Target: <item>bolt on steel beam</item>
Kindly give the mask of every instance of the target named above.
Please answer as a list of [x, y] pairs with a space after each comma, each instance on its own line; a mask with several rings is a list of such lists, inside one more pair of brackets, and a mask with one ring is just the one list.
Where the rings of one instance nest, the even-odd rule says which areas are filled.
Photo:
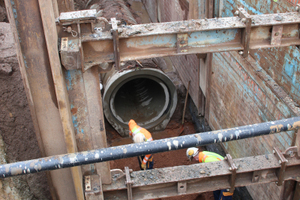
[[50, 170], [54, 170], [63, 168], [67, 168], [76, 166], [108, 161], [113, 160], [144, 155], [181, 149], [197, 146], [203, 146], [208, 144], [232, 141], [264, 135], [272, 134], [284, 131], [288, 131], [300, 128], [300, 117], [295, 117], [276, 121], [268, 122], [222, 130], [194, 134], [183, 136], [157, 140], [149, 142], [125, 145], [75, 153], [54, 156], [26, 161], [23, 161], [10, 164], [0, 165], [0, 177], [8, 177]]

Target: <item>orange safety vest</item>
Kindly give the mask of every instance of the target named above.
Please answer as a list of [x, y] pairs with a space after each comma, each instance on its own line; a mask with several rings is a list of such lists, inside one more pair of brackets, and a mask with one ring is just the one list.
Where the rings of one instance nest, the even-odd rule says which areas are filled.
[[[146, 140], [146, 142], [149, 141], [153, 141], [153, 139], [151, 133], [147, 130], [146, 129], [139, 126], [138, 126], [134, 120], [130, 120], [128, 124], [129, 126], [129, 135], [133, 137], [137, 134], [143, 134], [145, 136]], [[143, 160], [143, 164], [146, 164], [148, 161], [151, 155], [152, 154], [149, 154], [145, 156]]]
[[204, 163], [211, 162], [220, 161], [224, 159], [225, 158], [220, 155], [219, 154], [207, 151], [203, 151], [199, 153], [199, 161], [200, 163]]

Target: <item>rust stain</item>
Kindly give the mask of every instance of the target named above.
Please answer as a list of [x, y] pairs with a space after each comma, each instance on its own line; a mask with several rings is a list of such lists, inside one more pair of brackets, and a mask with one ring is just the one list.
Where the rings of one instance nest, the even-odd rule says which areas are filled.
[[72, 108], [71, 111], [72, 115], [76, 114], [78, 109], [76, 108]]

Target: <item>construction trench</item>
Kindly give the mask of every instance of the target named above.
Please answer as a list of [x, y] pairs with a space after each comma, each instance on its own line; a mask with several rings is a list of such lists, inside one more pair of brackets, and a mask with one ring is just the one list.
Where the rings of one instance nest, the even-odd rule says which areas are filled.
[[[6, 1], [0, 4], [0, 19], [9, 23], [1, 23], [1, 61], [0, 65], [1, 97], [1, 138], [0, 195], [2, 199], [200, 199], [213, 199], [212, 190], [227, 189], [234, 193], [234, 199], [300, 199], [299, 170], [300, 161], [299, 74], [299, 27], [300, 19], [299, 8], [294, 1], [268, 1], [264, 4], [253, 0], [238, 1], [226, 0], [182, 0], [80, 1], [66, 0], [62, 1], [50, 0]], [[187, 148], [194, 146], [216, 152], [227, 157], [223, 161], [199, 164], [188, 161], [185, 152]], [[128, 122], [133, 117], [137, 123], [151, 131], [154, 141], [134, 145], [128, 134]], [[154, 170], [140, 171], [136, 156], [154, 153]], [[7, 16], [3, 10], [5, 4]]]

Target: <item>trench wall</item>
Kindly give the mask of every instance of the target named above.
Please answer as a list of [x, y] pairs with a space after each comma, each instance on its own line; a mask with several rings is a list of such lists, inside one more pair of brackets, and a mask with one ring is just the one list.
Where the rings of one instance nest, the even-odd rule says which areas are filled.
[[[270, 85], [281, 87], [293, 101], [299, 104], [299, 60], [300, 56], [298, 47], [294, 46], [290, 47], [262, 49], [250, 51], [251, 57], [245, 59], [236, 52], [225, 52], [213, 54], [210, 97], [208, 123], [213, 130], [223, 129], [268, 121], [276, 120], [295, 116], [295, 113], [286, 104], [281, 97]], [[272, 152], [273, 147], [277, 147], [282, 151], [294, 143], [295, 132], [291, 131], [279, 134], [223, 143], [223, 148], [235, 158], [266, 154]], [[243, 7], [251, 14], [262, 14], [293, 11], [294, 8], [290, 2], [286, 1], [274, 1], [242, 0], [240, 1], [228, 0], [219, 1], [215, 0], [215, 12], [220, 11], [222, 17], [231, 17], [238, 7]], [[183, 5], [188, 1], [149, 0], [151, 1], [143, 1], [152, 22], [162, 22], [183, 20], [187, 17], [186, 11], [188, 6]], [[172, 62], [178, 73], [185, 85], [190, 80], [192, 81], [190, 95], [195, 103], [197, 102], [199, 85], [195, 84], [196, 77], [199, 61], [195, 55], [188, 56], [177, 56], [171, 57]], [[272, 183], [247, 187], [253, 199], [280, 199], [282, 188]]]

